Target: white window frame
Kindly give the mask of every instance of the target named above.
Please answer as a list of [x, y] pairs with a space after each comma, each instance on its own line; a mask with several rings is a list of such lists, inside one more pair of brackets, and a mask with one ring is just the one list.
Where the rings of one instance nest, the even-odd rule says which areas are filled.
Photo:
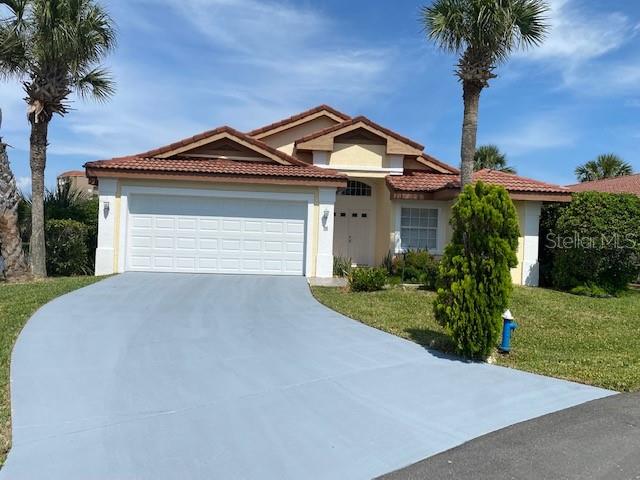
[[395, 253], [399, 254], [407, 251], [402, 247], [401, 226], [402, 208], [415, 208], [436, 210], [438, 219], [436, 229], [436, 248], [428, 251], [435, 255], [442, 255], [444, 250], [445, 241], [446, 225], [443, 214], [445, 208], [451, 208], [443, 202], [419, 201], [414, 202], [397, 202], [395, 206], [394, 215], [395, 225], [394, 229]]

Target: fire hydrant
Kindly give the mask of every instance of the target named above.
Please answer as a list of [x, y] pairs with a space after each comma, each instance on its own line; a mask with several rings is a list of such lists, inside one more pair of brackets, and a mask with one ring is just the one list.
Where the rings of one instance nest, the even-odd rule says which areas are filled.
[[500, 346], [498, 347], [501, 352], [506, 353], [510, 353], [510, 347], [511, 337], [512, 331], [517, 328], [517, 324], [514, 319], [510, 310], [506, 310], [503, 315], [503, 323], [502, 342]]

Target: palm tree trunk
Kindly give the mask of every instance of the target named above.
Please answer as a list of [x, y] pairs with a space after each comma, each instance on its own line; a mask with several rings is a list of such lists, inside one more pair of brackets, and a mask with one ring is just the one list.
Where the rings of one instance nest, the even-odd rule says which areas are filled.
[[22, 241], [18, 225], [18, 207], [21, 197], [17, 188], [15, 178], [10, 168], [5, 144], [0, 141], [0, 252], [4, 260], [5, 274], [8, 280], [16, 280], [29, 276], [29, 268], [22, 247]]
[[463, 80], [463, 90], [464, 110], [461, 147], [461, 186], [463, 187], [472, 182], [474, 166], [474, 157], [476, 149], [479, 104], [480, 96], [483, 87], [476, 81]]
[[30, 253], [32, 272], [34, 276], [39, 278], [46, 277], [46, 259], [44, 223], [44, 175], [46, 163], [47, 133], [48, 135], [48, 121], [41, 117], [38, 121], [34, 121], [34, 115], [30, 116], [31, 122], [30, 151], [30, 161], [32, 177], [32, 231], [30, 243]]

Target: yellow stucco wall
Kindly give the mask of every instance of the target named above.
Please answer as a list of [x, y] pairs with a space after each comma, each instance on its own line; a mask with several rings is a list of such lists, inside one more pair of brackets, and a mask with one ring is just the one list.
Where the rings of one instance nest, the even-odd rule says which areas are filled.
[[519, 201], [515, 201], [514, 204], [517, 210], [520, 233], [518, 244], [518, 250], [517, 254], [518, 262], [518, 266], [510, 271], [514, 285], [522, 285], [523, 264], [524, 256], [524, 245], [523, 228], [525, 217], [525, 202]]
[[373, 168], [379, 168], [386, 167], [386, 145], [367, 145], [345, 144], [335, 143], [333, 152], [330, 154], [329, 165], [336, 168], [343, 166], [359, 166]]
[[336, 124], [337, 122], [327, 117], [320, 117], [305, 123], [283, 131], [261, 139], [264, 142], [273, 147], [290, 155], [293, 153], [295, 141], [305, 136]]

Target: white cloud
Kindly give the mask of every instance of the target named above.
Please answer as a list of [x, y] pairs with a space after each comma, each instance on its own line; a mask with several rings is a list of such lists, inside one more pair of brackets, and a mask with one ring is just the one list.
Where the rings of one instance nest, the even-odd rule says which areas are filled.
[[622, 46], [633, 34], [635, 27], [627, 16], [617, 12], [605, 14], [583, 11], [575, 0], [550, 0], [549, 23], [551, 27], [549, 34], [542, 45], [525, 52], [526, 58], [559, 60], [573, 64], [599, 57]]
[[577, 134], [574, 130], [571, 122], [566, 120], [560, 115], [551, 113], [533, 117], [508, 129], [492, 135], [487, 135], [487, 140], [482, 143], [496, 143], [501, 149], [509, 154], [519, 155], [535, 151], [575, 145]]

